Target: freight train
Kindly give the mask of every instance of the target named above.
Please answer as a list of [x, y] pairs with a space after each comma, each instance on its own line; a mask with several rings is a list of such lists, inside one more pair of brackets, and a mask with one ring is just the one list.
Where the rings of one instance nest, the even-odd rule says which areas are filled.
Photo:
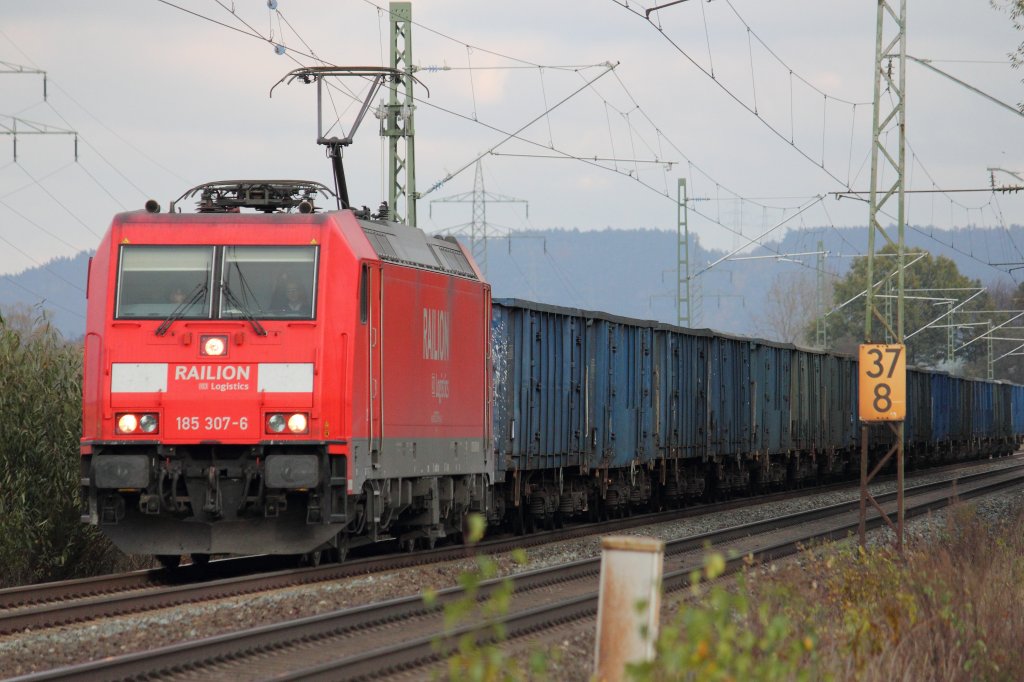
[[[88, 276], [81, 453], [83, 521], [97, 525], [122, 551], [155, 555], [171, 567], [186, 553], [199, 563], [213, 554], [269, 553], [338, 560], [357, 545], [394, 540], [409, 548], [459, 536], [471, 511], [521, 533], [579, 516], [603, 517], [705, 497], [809, 482], [855, 472], [860, 450], [855, 359], [785, 345], [598, 313], [513, 300], [492, 301], [490, 290], [466, 249], [452, 238], [437, 238], [364, 209], [320, 211], [314, 203], [330, 190], [313, 182], [233, 181], [201, 185], [182, 196], [199, 198], [196, 213], [160, 212], [156, 205], [116, 216], [91, 260]], [[905, 448], [911, 462], [1009, 454], [1024, 437], [1024, 387], [909, 370]], [[887, 444], [870, 444], [875, 457]]]

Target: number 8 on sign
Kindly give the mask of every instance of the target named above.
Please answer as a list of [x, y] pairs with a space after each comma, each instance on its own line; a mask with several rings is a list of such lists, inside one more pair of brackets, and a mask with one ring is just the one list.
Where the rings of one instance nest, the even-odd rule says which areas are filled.
[[862, 344], [859, 348], [859, 416], [861, 421], [901, 421], [905, 420], [906, 404], [906, 371], [905, 346], [901, 344]]

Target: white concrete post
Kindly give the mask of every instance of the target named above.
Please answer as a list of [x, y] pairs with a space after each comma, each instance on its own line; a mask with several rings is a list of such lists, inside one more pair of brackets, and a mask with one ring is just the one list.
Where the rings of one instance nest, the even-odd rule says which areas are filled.
[[[610, 536], [602, 539], [602, 554], [595, 659], [595, 677], [602, 682], [617, 682], [625, 678], [625, 667], [627, 663], [653, 660], [659, 625], [661, 587], [663, 568], [664, 542], [653, 538], [630, 536]], [[637, 608], [638, 604], [644, 604], [642, 609]]]

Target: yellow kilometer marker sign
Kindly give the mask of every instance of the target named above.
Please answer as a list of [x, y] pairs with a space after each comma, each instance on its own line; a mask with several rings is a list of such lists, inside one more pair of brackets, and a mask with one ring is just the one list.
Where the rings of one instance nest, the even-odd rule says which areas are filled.
[[862, 344], [859, 348], [859, 419], [865, 422], [892, 421], [904, 421], [906, 412], [906, 369], [905, 346], [901, 344]]

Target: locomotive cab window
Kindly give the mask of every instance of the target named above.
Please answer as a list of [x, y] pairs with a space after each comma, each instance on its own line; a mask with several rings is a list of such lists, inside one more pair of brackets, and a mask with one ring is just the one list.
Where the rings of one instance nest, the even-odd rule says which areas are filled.
[[117, 288], [116, 318], [164, 318], [170, 315], [185, 318], [202, 318], [210, 316], [210, 283], [213, 259], [213, 248], [208, 246], [170, 246], [124, 245], [121, 249]]
[[220, 318], [245, 318], [249, 317], [311, 319], [315, 317], [317, 256], [317, 249], [313, 246], [224, 246], [220, 314]]

